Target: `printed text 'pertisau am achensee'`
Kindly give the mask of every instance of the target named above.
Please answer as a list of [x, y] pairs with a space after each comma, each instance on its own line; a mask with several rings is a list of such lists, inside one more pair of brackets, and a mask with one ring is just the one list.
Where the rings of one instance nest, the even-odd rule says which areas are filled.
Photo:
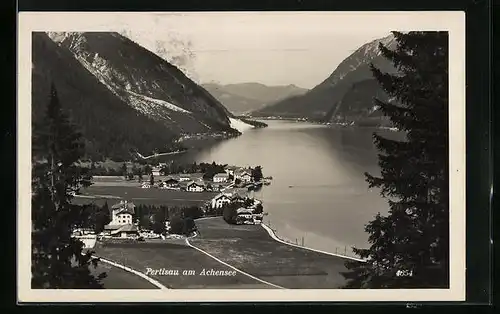
[[226, 270], [208, 269], [202, 268], [204, 269], [198, 271], [190, 269], [178, 270], [180, 269], [152, 268], [147, 267], [145, 274], [155, 276], [197, 276], [195, 275], [204, 276], [235, 276], [237, 271], [231, 270]]

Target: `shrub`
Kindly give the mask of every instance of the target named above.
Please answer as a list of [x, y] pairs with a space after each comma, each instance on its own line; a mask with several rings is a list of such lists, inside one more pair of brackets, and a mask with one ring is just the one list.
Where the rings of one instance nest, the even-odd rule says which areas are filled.
[[[235, 207], [233, 206], [225, 206], [223, 210], [223, 218], [227, 223], [231, 224], [235, 224], [236, 222], [237, 212]], [[234, 204], [229, 204], [232, 205]]]
[[175, 217], [173, 217], [170, 221], [170, 228], [169, 232], [172, 234], [183, 234], [184, 228], [184, 224], [183, 219], [177, 216]]
[[183, 213], [184, 211], [184, 217], [193, 219], [197, 219], [202, 217], [203, 215], [203, 210], [197, 206], [190, 206], [192, 207], [188, 207], [184, 208]]
[[194, 219], [190, 218], [192, 217], [188, 217], [183, 220], [183, 234], [188, 235], [195, 231], [197, 229], [196, 226]]
[[256, 207], [256, 209], [254, 211], [255, 214], [262, 214], [263, 212], [263, 208], [262, 204], [258, 204]]

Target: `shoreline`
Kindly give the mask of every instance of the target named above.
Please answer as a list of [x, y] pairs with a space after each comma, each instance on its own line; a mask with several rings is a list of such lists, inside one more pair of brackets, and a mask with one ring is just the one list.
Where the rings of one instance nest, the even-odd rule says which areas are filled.
[[276, 241], [284, 244], [299, 248], [316, 252], [324, 254], [338, 257], [357, 261], [362, 262], [366, 262], [366, 260], [353, 257], [336, 253], [329, 252], [312, 248], [295, 244], [288, 242], [285, 241], [281, 239], [275, 234], [274, 230], [265, 224], [261, 222], [261, 227], [265, 229], [268, 233], [271, 238]]

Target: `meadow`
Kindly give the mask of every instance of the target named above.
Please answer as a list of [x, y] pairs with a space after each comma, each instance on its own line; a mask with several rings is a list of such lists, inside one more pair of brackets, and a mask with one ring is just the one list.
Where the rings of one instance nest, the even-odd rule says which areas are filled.
[[137, 205], [143, 204], [148, 205], [183, 206], [201, 206], [206, 202], [212, 199], [218, 192], [191, 192], [171, 190], [152, 188], [144, 189], [136, 184], [126, 184], [125, 181], [122, 185], [102, 184], [96, 184], [81, 190], [81, 194], [73, 199], [73, 203], [78, 204], [86, 204], [93, 203], [101, 205], [108, 200], [108, 204], [116, 202], [121, 199], [134, 202]]

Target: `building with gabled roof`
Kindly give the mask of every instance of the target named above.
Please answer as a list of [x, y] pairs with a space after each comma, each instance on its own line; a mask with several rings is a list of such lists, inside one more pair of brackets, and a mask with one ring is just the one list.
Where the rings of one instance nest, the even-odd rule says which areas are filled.
[[135, 213], [135, 205], [131, 202], [126, 201], [128, 200], [121, 200], [119, 203], [115, 204], [110, 207], [111, 221], [109, 224], [104, 227], [105, 234], [113, 236], [127, 237], [128, 235], [132, 235], [132, 236], [136, 233], [137, 229], [133, 223], [133, 216]]
[[131, 224], [127, 224], [123, 225], [106, 225], [104, 229], [107, 234], [114, 237], [127, 238], [136, 238], [139, 236], [139, 232], [137, 227], [135, 225]]
[[221, 208], [226, 204], [232, 203], [231, 202], [232, 200], [230, 194], [226, 193], [220, 193], [213, 198], [210, 203], [211, 208]]
[[251, 172], [245, 169], [240, 169], [234, 172], [234, 180], [238, 179], [242, 181], [247, 183], [252, 181], [252, 177]]
[[186, 191], [195, 192], [201, 192], [205, 191], [205, 185], [203, 181], [191, 181], [187, 183], [186, 184]]
[[203, 173], [186, 173], [184, 174], [179, 174], [179, 181], [183, 182], [186, 181], [192, 181], [199, 180], [203, 179]]

